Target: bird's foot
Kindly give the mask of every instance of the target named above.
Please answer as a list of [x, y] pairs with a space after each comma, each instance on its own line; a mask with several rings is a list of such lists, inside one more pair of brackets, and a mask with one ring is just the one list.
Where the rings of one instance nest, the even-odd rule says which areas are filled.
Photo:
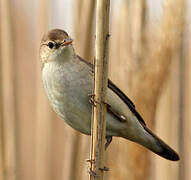
[[[95, 171], [94, 171], [90, 168], [88, 168], [88, 173], [92, 176], [96, 177], [97, 175]], [[109, 168], [104, 166], [103, 168], [99, 168], [99, 170], [104, 171], [109, 171], [110, 169]]]
[[95, 163], [95, 160], [93, 159], [87, 159], [86, 162], [93, 163]]
[[[96, 174], [89, 166], [88, 171], [88, 172], [90, 175], [95, 177], [96, 175]], [[89, 162], [91, 164], [95, 163], [95, 160], [93, 159], [87, 159], [86, 162]]]
[[96, 173], [90, 168], [88, 168], [88, 173], [92, 176], [96, 177]]
[[[96, 104], [101, 104], [101, 103], [95, 100], [95, 94], [88, 94], [88, 95], [90, 98], [89, 102], [95, 107], [96, 107]], [[108, 104], [107, 103], [102, 101], [103, 104], [107, 106]]]
[[105, 150], [106, 150], [112, 141], [112, 136], [108, 136], [106, 137]]
[[104, 166], [104, 168], [98, 168], [102, 171], [109, 171], [110, 169], [109, 168]]
[[109, 39], [111, 35], [109, 34], [106, 35], [106, 40], [108, 40]]
[[90, 98], [89, 102], [95, 107], [97, 106], [95, 105], [99, 103], [95, 100], [95, 94], [88, 94], [88, 95]]

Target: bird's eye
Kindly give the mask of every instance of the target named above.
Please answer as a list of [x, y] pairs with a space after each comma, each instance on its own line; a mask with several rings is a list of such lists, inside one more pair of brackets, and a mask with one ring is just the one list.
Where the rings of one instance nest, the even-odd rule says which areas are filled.
[[51, 50], [54, 46], [54, 43], [50, 42], [49, 41], [48, 46]]

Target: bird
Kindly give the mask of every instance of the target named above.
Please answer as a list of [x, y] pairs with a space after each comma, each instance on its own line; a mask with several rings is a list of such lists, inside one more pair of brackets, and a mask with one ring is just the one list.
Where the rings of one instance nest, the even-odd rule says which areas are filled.
[[[92, 94], [93, 83], [94, 65], [77, 55], [73, 47], [73, 39], [69, 36], [67, 32], [61, 29], [52, 29], [43, 35], [40, 45], [40, 57], [42, 76], [42, 81], [46, 95], [50, 104], [56, 113], [69, 125], [76, 130], [84, 134], [89, 135], [91, 134], [91, 125], [92, 105], [90, 102], [90, 94]], [[127, 139], [143, 146], [158, 155], [166, 159], [173, 161], [177, 161], [180, 159], [178, 153], [176, 152], [149, 129], [141, 116], [137, 111], [133, 102], [129, 99], [125, 93], [120, 90], [109, 78], [108, 80], [108, 86], [106, 100], [107, 113], [106, 116], [106, 133], [107, 147], [110, 143], [113, 136]]]

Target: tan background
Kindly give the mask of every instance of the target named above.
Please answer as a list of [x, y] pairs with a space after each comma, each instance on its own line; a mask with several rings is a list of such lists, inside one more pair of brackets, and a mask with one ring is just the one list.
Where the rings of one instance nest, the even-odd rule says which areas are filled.
[[[89, 137], [78, 133], [65, 124], [51, 109], [44, 94], [42, 86], [38, 51], [40, 40], [44, 32], [52, 28], [63, 28], [74, 38], [76, 52], [88, 60], [93, 61], [95, 18], [95, 1], [83, 0], [6, 0], [0, 0], [0, 180], [67, 180], [88, 179], [88, 164], [85, 160], [89, 158]], [[191, 78], [191, 51], [190, 0], [163, 0], [157, 1], [123, 0], [117, 1], [113, 0], [111, 4], [110, 35], [110, 78], [133, 100], [148, 126], [180, 153], [181, 161], [177, 162], [171, 162], [157, 156], [138, 145], [120, 138], [115, 137], [107, 152], [107, 161], [106, 166], [111, 169], [106, 174], [106, 179], [115, 180], [191, 180], [191, 157], [190, 153], [191, 141]]]

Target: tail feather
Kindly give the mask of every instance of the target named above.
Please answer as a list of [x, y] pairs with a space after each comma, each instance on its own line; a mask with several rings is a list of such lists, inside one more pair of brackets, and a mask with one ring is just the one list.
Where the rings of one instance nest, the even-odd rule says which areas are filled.
[[150, 130], [146, 127], [144, 127], [147, 133], [148, 133], [153, 137], [155, 142], [158, 146], [160, 148], [154, 148], [156, 147], [149, 144], [142, 144], [152, 151], [157, 154], [169, 160], [174, 161], [178, 161], [180, 159], [178, 154], [170, 147], [163, 141], [158, 137]]

